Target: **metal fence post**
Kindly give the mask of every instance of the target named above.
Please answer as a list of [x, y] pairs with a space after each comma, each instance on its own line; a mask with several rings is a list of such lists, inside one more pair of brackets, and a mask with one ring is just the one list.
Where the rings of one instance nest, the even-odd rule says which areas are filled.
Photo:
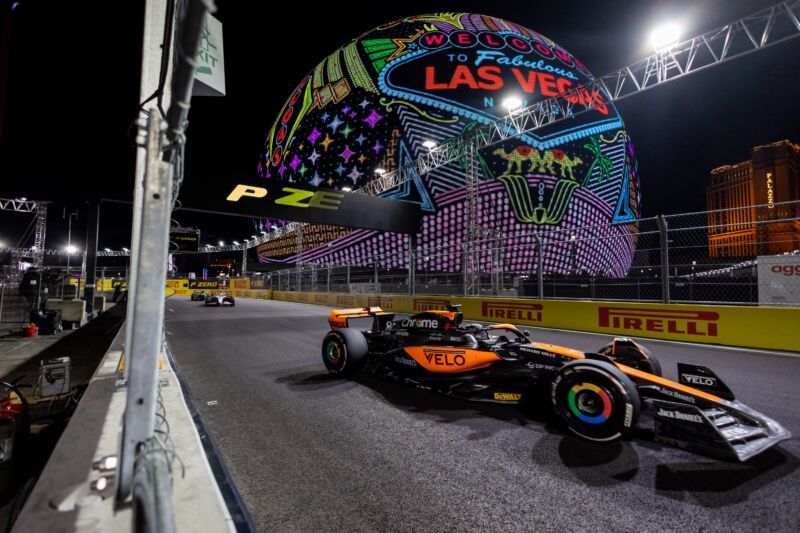
[[663, 215], [658, 215], [656, 219], [658, 227], [660, 240], [661, 273], [662, 281], [662, 299], [663, 303], [670, 303], [669, 253], [668, 236], [668, 227], [667, 222]]
[[157, 385], [157, 367], [162, 337], [161, 333], [164, 316], [164, 284], [166, 277], [169, 241], [168, 236], [172, 203], [172, 167], [161, 160], [161, 119], [159, 113], [151, 113], [148, 119], [147, 162], [142, 200], [141, 228], [139, 234], [137, 261], [132, 267], [137, 280], [136, 291], [127, 295], [134, 301], [129, 344], [125, 350], [129, 375], [126, 405], [124, 415], [118, 498], [123, 501], [131, 492], [135, 460], [141, 445], [153, 436], [155, 421], [155, 409]]
[[409, 252], [409, 268], [408, 272], [409, 292], [412, 295], [416, 293], [415, 289], [416, 277], [416, 253], [412, 248]]
[[379, 280], [378, 257], [377, 253], [375, 253], [373, 257], [374, 267], [374, 277], [375, 289], [376, 293], [380, 294]]
[[348, 293], [351, 292], [350, 287], [350, 265], [348, 264], [346, 268], [346, 281], [347, 291]]
[[533, 232], [533, 236], [536, 242], [537, 268], [537, 282], [538, 298], [543, 300], [544, 296], [543, 291], [544, 291], [543, 272], [543, 252], [541, 236], [537, 232]]
[[331, 264], [329, 263], [327, 267], [327, 275], [326, 292], [330, 294], [331, 284]]
[[462, 242], [461, 246], [462, 250], [462, 263], [463, 277], [462, 281], [463, 287], [463, 296], [468, 296], [468, 279], [469, 275], [468, 258], [468, 249], [466, 244]]

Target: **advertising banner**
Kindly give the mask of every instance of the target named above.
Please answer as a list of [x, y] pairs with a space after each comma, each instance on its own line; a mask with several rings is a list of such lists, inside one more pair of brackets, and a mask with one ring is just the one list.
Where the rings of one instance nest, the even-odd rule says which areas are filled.
[[200, 236], [200, 231], [195, 229], [171, 228], [169, 237], [170, 241], [170, 252], [197, 252], [199, 248]]
[[209, 279], [207, 280], [188, 280], [188, 288], [192, 290], [207, 289], [219, 289], [220, 285], [219, 281], [215, 279]]
[[757, 260], [758, 268], [757, 272], [758, 282], [759, 305], [779, 306], [784, 305], [800, 305], [800, 255], [780, 255], [778, 256], [759, 256]]
[[320, 224], [387, 231], [398, 233], [418, 233], [421, 219], [420, 205], [380, 197], [276, 180], [254, 180], [250, 177], [239, 179], [233, 177], [205, 182], [202, 194], [191, 198], [191, 207], [180, 208], [187, 211], [198, 210], [250, 217], [268, 218]]
[[[410, 314], [445, 308], [449, 304], [461, 304], [465, 319], [601, 333], [607, 334], [609, 338], [623, 336], [770, 349], [800, 351], [800, 307], [766, 307], [703, 305], [676, 305], [670, 304], [508, 299], [396, 295], [340, 294], [322, 294], [275, 291], [272, 298], [279, 300], [334, 306], [340, 308], [379, 306], [388, 311]], [[598, 338], [598, 348], [606, 341]]]

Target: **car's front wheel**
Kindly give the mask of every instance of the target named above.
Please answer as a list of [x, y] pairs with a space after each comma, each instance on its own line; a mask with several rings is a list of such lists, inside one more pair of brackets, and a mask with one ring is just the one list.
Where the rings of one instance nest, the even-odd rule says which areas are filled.
[[637, 423], [640, 411], [640, 400], [635, 384], [613, 364], [602, 361], [585, 359], [568, 363], [561, 368], [552, 382], [551, 397], [555, 411], [573, 433], [583, 438], [594, 441], [612, 441], [629, 435]]
[[365, 337], [361, 332], [344, 328], [331, 331], [324, 337], [322, 345], [322, 360], [329, 372], [344, 375], [351, 374], [357, 370], [366, 359], [368, 352], [368, 345]]

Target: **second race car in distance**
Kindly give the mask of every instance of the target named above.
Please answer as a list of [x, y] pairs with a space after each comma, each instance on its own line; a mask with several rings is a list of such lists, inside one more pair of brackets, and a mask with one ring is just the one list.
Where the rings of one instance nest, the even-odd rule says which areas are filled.
[[[463, 325], [458, 306], [449, 306], [447, 310], [429, 310], [401, 320], [378, 307], [334, 310], [328, 319], [332, 329], [322, 340], [322, 359], [327, 369], [334, 374], [350, 374], [362, 369], [376, 376], [467, 400], [500, 403], [546, 402], [569, 430], [580, 437], [597, 442], [613, 441], [631, 435], [643, 410], [651, 415], [655, 440], [720, 458], [745, 461], [792, 435], [779, 423], [735, 400], [733, 393], [714, 372], [703, 366], [678, 362], [678, 382], [664, 378], [658, 361], [645, 347], [628, 338], [616, 338], [595, 352], [585, 352], [566, 347], [531, 341], [529, 334], [510, 324], [481, 325], [475, 324]], [[372, 318], [371, 329], [360, 331], [348, 327], [352, 318]]]
[[204, 301], [207, 295], [207, 293], [206, 292], [202, 290], [198, 290], [191, 293], [190, 297], [190, 301]]
[[213, 306], [217, 307], [224, 306], [235, 306], [235, 300], [232, 294], [224, 293], [214, 293], [212, 294], [207, 294], [205, 298], [205, 306]]

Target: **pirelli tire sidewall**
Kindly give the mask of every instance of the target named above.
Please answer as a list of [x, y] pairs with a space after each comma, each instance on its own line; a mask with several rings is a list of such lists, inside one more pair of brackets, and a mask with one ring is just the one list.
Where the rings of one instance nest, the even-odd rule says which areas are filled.
[[640, 400], [636, 386], [623, 372], [609, 362], [584, 359], [568, 363], [561, 368], [554, 378], [551, 387], [551, 399], [556, 413], [573, 433], [585, 439], [600, 442], [607, 442], [627, 437], [633, 430], [638, 420], [640, 412]]
[[357, 371], [363, 364], [368, 354], [368, 346], [367, 341], [363, 334], [359, 331], [345, 328], [331, 331], [324, 337], [322, 345], [322, 360], [329, 372], [336, 374], [349, 375]]

